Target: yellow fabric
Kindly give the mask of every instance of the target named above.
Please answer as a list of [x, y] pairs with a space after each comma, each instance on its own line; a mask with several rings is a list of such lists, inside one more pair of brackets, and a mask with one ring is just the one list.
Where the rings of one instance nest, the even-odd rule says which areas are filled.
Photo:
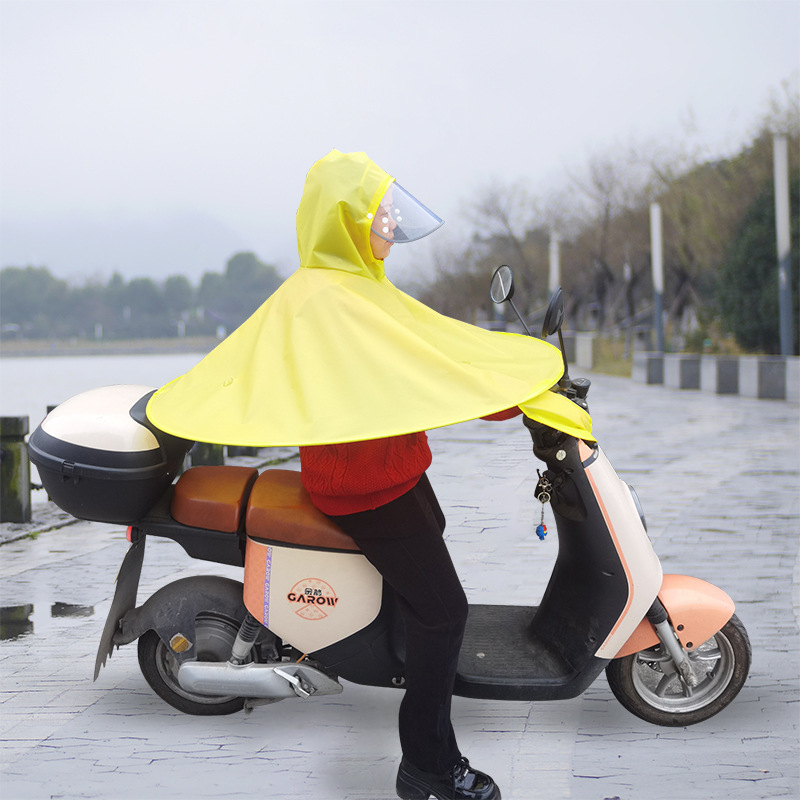
[[[310, 445], [372, 439], [440, 427], [494, 413], [539, 395], [557, 382], [563, 368], [560, 353], [548, 343], [522, 336], [490, 332], [440, 315], [397, 289], [384, 275], [383, 262], [374, 258], [369, 244], [371, 217], [393, 179], [362, 153], [346, 154], [333, 151], [310, 169], [296, 220], [301, 267], [244, 323], [188, 373], [159, 390], [148, 403], [147, 415], [158, 428], [187, 439], [235, 445]], [[540, 412], [555, 419], [566, 418], [547, 396]], [[573, 416], [572, 425], [581, 428], [579, 415]]]
[[592, 420], [588, 413], [573, 402], [562, 395], [548, 391], [520, 404], [520, 408], [526, 416], [573, 436], [588, 441], [597, 441], [592, 434]]

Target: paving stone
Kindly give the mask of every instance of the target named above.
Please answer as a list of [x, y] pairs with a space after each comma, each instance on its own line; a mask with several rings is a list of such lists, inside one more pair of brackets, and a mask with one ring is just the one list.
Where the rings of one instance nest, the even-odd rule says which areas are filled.
[[[510, 703], [454, 698], [453, 718], [463, 752], [497, 778], [505, 798], [576, 798], [580, 800], [749, 800], [753, 798], [800, 797], [800, 635], [800, 422], [796, 404], [676, 390], [594, 375], [591, 399], [596, 434], [623, 479], [635, 485], [645, 508], [651, 537], [667, 571], [696, 575], [723, 587], [733, 598], [753, 644], [753, 670], [738, 699], [718, 716], [691, 728], [658, 728], [633, 717], [614, 699], [603, 676], [580, 698], [547, 703]], [[113, 593], [115, 575], [127, 547], [123, 527], [78, 522], [18, 540], [31, 529], [2, 527], [0, 554], [0, 605], [34, 605], [33, 632], [0, 643], [0, 793], [3, 799], [84, 798], [131, 800], [152, 797], [353, 800], [392, 798], [399, 751], [396, 723], [400, 692], [346, 684], [343, 695], [257, 707], [250, 715], [208, 718], [181, 715], [153, 694], [138, 671], [135, 644], [118, 650], [92, 684], [95, 649]], [[535, 604], [545, 588], [558, 549], [549, 508], [544, 516], [553, 533], [542, 543], [533, 534], [542, 508], [533, 496], [537, 469], [527, 432], [519, 422], [474, 422], [430, 432], [434, 461], [430, 475], [448, 519], [446, 539], [472, 602]], [[190, 560], [175, 542], [149, 541], [139, 594], [140, 601], [167, 582], [190, 574], [222, 574], [240, 580], [241, 570]], [[93, 608], [91, 617], [52, 616], [54, 602]], [[51, 526], [65, 521], [39, 503], [33, 515]]]

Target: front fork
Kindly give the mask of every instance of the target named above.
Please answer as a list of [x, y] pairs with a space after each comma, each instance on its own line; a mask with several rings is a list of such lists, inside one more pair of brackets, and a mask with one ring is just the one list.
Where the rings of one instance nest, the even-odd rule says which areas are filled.
[[[647, 614], [647, 619], [652, 625], [665, 652], [670, 658], [672, 664], [685, 687], [690, 690], [697, 685], [698, 680], [692, 668], [687, 652], [681, 644], [676, 633], [669, 621], [667, 611], [657, 596]], [[665, 664], [663, 668], [669, 667]]]

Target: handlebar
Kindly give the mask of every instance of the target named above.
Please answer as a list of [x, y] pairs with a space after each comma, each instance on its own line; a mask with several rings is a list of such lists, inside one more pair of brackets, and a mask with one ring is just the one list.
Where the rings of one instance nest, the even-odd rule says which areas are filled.
[[587, 378], [578, 378], [572, 379], [566, 376], [559, 383], [559, 392], [582, 408], [588, 411], [588, 405], [587, 396], [592, 382]]

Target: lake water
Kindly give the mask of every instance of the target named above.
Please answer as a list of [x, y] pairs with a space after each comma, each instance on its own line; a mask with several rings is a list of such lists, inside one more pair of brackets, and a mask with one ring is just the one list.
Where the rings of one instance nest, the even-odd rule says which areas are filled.
[[31, 432], [42, 421], [48, 406], [56, 405], [79, 393], [102, 386], [117, 384], [137, 384], [159, 387], [190, 370], [204, 355], [200, 353], [179, 353], [175, 354], [71, 356], [47, 356], [24, 358], [0, 358], [0, 416], [28, 416]]

